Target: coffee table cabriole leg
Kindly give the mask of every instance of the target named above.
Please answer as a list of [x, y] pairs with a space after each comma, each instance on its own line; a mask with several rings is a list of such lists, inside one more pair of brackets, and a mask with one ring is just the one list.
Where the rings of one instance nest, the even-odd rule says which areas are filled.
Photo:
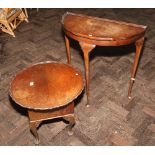
[[64, 38], [65, 36], [65, 41], [67, 53], [67, 59], [69, 65], [71, 62], [71, 56], [70, 47], [70, 43], [68, 38], [65, 34]]
[[30, 121], [30, 130], [34, 136], [35, 138], [34, 144], [35, 143], [37, 145], [40, 143], [39, 136], [37, 132], [37, 128], [41, 122], [39, 121], [33, 122], [35, 121]]
[[86, 90], [87, 98], [87, 102], [86, 106], [89, 107], [89, 83], [90, 79], [89, 74], [90, 73], [89, 66], [89, 55], [92, 50], [96, 47], [96, 45], [88, 44], [83, 42], [79, 42], [80, 45], [84, 55], [85, 67], [85, 71], [86, 85]]
[[135, 59], [134, 60], [133, 69], [132, 69], [130, 81], [129, 86], [128, 94], [128, 98], [131, 99], [131, 93], [134, 81], [135, 81], [135, 77], [138, 66], [140, 56], [144, 42], [144, 37], [140, 39], [135, 42], [136, 50]]
[[71, 114], [67, 116], [62, 117], [65, 119], [65, 120], [69, 122], [69, 126], [68, 135], [73, 135], [73, 133], [72, 129], [75, 124], [75, 119], [74, 114]]

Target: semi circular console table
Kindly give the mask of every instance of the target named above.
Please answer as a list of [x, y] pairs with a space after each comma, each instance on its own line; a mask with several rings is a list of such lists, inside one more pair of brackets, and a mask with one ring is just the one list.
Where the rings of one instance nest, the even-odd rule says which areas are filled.
[[78, 14], [68, 12], [63, 15], [62, 20], [62, 24], [65, 35], [65, 40], [67, 52], [67, 57], [69, 65], [71, 61], [70, 44], [69, 37], [79, 42], [81, 48], [84, 55], [85, 69], [86, 86], [87, 102], [87, 106], [89, 106], [89, 71], [89, 55], [92, 50], [97, 46], [115, 46], [128, 45], [132, 43], [135, 43], [136, 49], [135, 60], [134, 58], [133, 68], [131, 72], [131, 76], [129, 86], [128, 94], [128, 98], [131, 99], [131, 94], [132, 88], [135, 78], [137, 68], [144, 41], [144, 35], [146, 30], [146, 26], [129, 23], [113, 20], [95, 17]]

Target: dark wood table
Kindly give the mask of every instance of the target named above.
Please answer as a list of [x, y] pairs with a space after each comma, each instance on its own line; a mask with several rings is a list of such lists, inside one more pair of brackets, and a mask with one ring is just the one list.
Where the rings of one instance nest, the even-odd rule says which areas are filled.
[[82, 92], [83, 88], [83, 81], [82, 77], [81, 72], [67, 64], [63, 64], [51, 62], [44, 62], [42, 63], [35, 64], [24, 69], [17, 74], [16, 74], [11, 83], [10, 90], [10, 95], [15, 102], [21, 106], [27, 108], [30, 122], [30, 129], [35, 137], [35, 143], [38, 144], [39, 142], [39, 137], [37, 132], [37, 128], [42, 121], [44, 120], [62, 117], [70, 123], [69, 130], [69, 134], [72, 134], [72, 128], [75, 123], [74, 112], [74, 99]]
[[81, 47], [82, 51], [84, 55], [85, 67], [86, 84], [87, 102], [87, 107], [89, 104], [89, 55], [92, 50], [97, 46], [116, 46], [127, 45], [133, 43], [135, 43], [136, 49], [136, 53], [132, 70], [131, 75], [128, 93], [128, 98], [131, 99], [131, 93], [132, 87], [134, 82], [140, 56], [142, 47], [144, 42], [144, 35], [146, 30], [146, 26], [129, 23], [107, 19], [89, 16], [78, 14], [68, 12], [63, 15], [62, 20], [62, 24], [65, 35], [65, 40], [67, 52], [67, 56], [68, 62], [69, 64], [71, 62], [71, 58], [69, 37], [78, 41]]

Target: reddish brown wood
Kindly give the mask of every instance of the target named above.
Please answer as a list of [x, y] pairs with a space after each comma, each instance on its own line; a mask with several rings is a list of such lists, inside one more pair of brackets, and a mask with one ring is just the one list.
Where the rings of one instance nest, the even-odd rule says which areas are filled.
[[128, 94], [128, 98], [131, 99], [131, 93], [134, 81], [135, 81], [135, 77], [138, 66], [138, 64], [139, 60], [143, 45], [144, 41], [144, 37], [142, 38], [141, 38], [135, 42], [136, 49], [136, 53], [134, 61], [133, 68], [131, 72], [131, 76], [129, 86]]
[[[135, 71], [133, 70], [137, 70], [137, 69], [139, 58], [140, 53], [138, 52], [140, 48], [141, 50], [142, 44], [143, 43], [140, 43], [141, 45], [137, 45], [141, 41], [139, 40], [143, 40], [146, 29], [146, 26], [123, 22], [121, 21], [112, 20], [108, 19], [100, 18], [89, 16], [78, 14], [71, 13], [67, 12], [68, 13], [65, 13], [62, 19], [62, 24], [65, 35], [76, 40], [84, 45], [94, 46], [95, 48], [95, 45], [102, 46], [114, 46], [127, 45], [136, 42], [136, 52], [135, 60], [131, 78], [133, 79], [132, 77], [135, 77]], [[81, 46], [84, 56], [85, 65], [86, 77], [86, 88], [88, 102], [86, 103], [89, 104], [89, 57], [88, 55], [90, 51], [88, 53], [88, 48], [84, 47]], [[132, 81], [129, 87], [129, 98], [131, 93], [132, 87]], [[69, 46], [68, 39], [64, 41], [66, 41], [66, 45]], [[67, 51], [67, 53], [71, 53], [69, 52]], [[69, 49], [69, 47], [66, 48]]]
[[90, 82], [89, 74], [90, 70], [89, 72], [89, 53], [94, 49], [96, 45], [93, 45], [82, 42], [79, 42], [80, 45], [82, 50], [84, 53], [85, 67], [85, 72], [86, 82], [86, 86], [87, 100], [87, 104], [86, 104], [88, 108], [89, 104], [89, 80]]
[[42, 121], [51, 119], [58, 118], [62, 117], [69, 122], [69, 129], [68, 133], [69, 135], [73, 134], [72, 130], [72, 126], [73, 127], [75, 123], [74, 112], [74, 102], [71, 103], [65, 106], [57, 108], [58, 109], [44, 110], [33, 110], [29, 109], [28, 112], [30, 124], [30, 129], [35, 138], [35, 144], [39, 144], [40, 143], [39, 138], [39, 136], [37, 132], [37, 129], [39, 125]]
[[67, 56], [68, 64], [70, 64], [71, 60], [70, 46], [69, 40], [67, 36], [65, 34], [65, 40], [66, 46]]
[[65, 116], [69, 114], [74, 114], [74, 102], [71, 102], [71, 103], [67, 105], [60, 108], [60, 107], [56, 109], [44, 110], [45, 111], [41, 110], [33, 110], [29, 109], [28, 111], [30, 122], [39, 121], [41, 121], [53, 118], [57, 118], [63, 116]]
[[41, 122], [31, 122], [30, 120], [30, 124], [28, 125], [30, 125], [30, 129], [35, 138], [35, 143], [37, 146], [40, 142], [38, 132], [37, 134], [37, 129], [40, 123]]
[[75, 124], [75, 119], [74, 114], [70, 115], [67, 115], [63, 117], [65, 120], [69, 122], [69, 128], [68, 133], [69, 135], [73, 135], [73, 133], [72, 129]]
[[10, 93], [12, 97], [15, 101], [17, 103], [24, 107], [31, 109], [42, 109], [40, 110], [51, 109], [57, 107], [59, 107], [71, 102], [74, 99], [81, 93], [83, 86], [83, 81], [81, 72], [68, 65], [64, 64], [50, 63], [38, 63], [38, 64], [28, 67], [17, 74], [14, 78], [11, 84], [10, 91], [11, 89]]
[[39, 136], [37, 132], [37, 128], [42, 121], [55, 118], [62, 117], [69, 122], [69, 134], [71, 135], [72, 131], [72, 127], [73, 127], [75, 123], [74, 112], [74, 104], [73, 100], [82, 92], [83, 88], [83, 81], [82, 76], [80, 72], [69, 65], [51, 62], [44, 63], [39, 63], [26, 68], [20, 72], [16, 75], [11, 83], [10, 90], [10, 94], [14, 101], [18, 104], [28, 109], [28, 113], [30, 122], [30, 129], [35, 138], [35, 143], [39, 145]]

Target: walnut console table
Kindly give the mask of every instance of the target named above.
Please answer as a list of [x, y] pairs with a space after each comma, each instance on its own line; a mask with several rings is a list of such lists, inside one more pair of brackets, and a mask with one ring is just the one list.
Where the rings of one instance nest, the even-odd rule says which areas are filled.
[[86, 86], [87, 101], [87, 105], [89, 105], [89, 55], [92, 50], [97, 46], [115, 46], [128, 45], [132, 43], [135, 43], [136, 48], [136, 52], [133, 67], [131, 74], [130, 82], [129, 87], [128, 94], [129, 100], [131, 97], [131, 93], [132, 87], [134, 82], [140, 56], [142, 47], [144, 42], [144, 35], [146, 30], [146, 26], [129, 23], [101, 18], [71, 13], [68, 12], [63, 15], [62, 22], [62, 24], [65, 35], [65, 40], [66, 44], [67, 54], [68, 63], [72, 62], [71, 61], [70, 45], [68, 36], [69, 37], [79, 42], [81, 48], [84, 55], [85, 66]]

